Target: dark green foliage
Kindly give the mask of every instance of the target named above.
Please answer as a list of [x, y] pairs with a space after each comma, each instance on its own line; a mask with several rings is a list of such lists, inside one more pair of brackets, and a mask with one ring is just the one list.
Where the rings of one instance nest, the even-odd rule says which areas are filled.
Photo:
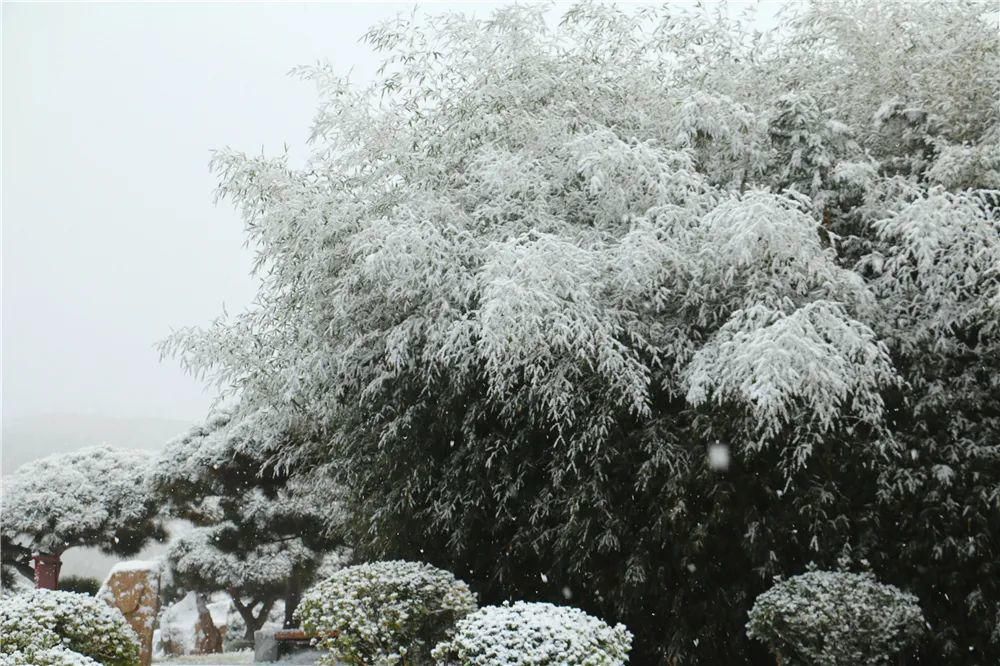
[[71, 575], [69, 576], [61, 576], [58, 584], [60, 590], [70, 592], [95, 596], [100, 588], [101, 582], [97, 579], [93, 577], [79, 576]]
[[[906, 568], [885, 539], [877, 489], [879, 477], [900, 461], [899, 452], [881, 451], [868, 432], [836, 433], [817, 443], [806, 468], [795, 470], [787, 450], [774, 446], [757, 452], [739, 446], [733, 464], [723, 473], [706, 466], [705, 448], [717, 439], [739, 441], [720, 416], [664, 404], [664, 414], [641, 426], [624, 417], [610, 444], [599, 452], [575, 452], [555, 446], [543, 434], [476, 421], [482, 440], [469, 439], [446, 402], [418, 411], [412, 408], [411, 433], [422, 433], [427, 445], [416, 451], [407, 440], [357, 441], [357, 448], [344, 451], [357, 494], [352, 496], [359, 515], [378, 517], [354, 535], [365, 556], [419, 558], [464, 575], [486, 604], [513, 598], [561, 602], [568, 587], [574, 605], [627, 626], [637, 635], [631, 663], [646, 664], [671, 656], [700, 663], [747, 663], [765, 650], [745, 638], [746, 611], [776, 574], [800, 571], [811, 561], [833, 569], [842, 557], [877, 558], [879, 574], [894, 582]], [[464, 394], [468, 415], [488, 408]], [[975, 581], [979, 589], [996, 584], [990, 579]], [[941, 575], [952, 568], [948, 562], [939, 562]], [[961, 637], [977, 641], [975, 628]], [[936, 562], [926, 553], [927, 572]], [[981, 637], [980, 650], [992, 649]]]
[[[261, 295], [254, 309], [205, 331], [182, 331], [165, 345], [238, 395], [238, 413], [296, 426], [296, 435], [262, 442], [263, 456], [297, 472], [322, 469], [346, 492], [348, 538], [361, 558], [425, 560], [467, 580], [485, 604], [510, 599], [565, 601], [634, 632], [633, 664], [773, 664], [765, 649], [745, 636], [746, 613], [775, 576], [856, 564], [919, 598], [931, 629], [906, 658], [927, 663], [1000, 663], [1000, 273], [998, 213], [1000, 52], [986, 3], [846, 2], [804, 4], [788, 21], [789, 34], [761, 38], [716, 15], [655, 10], [631, 13], [587, 3], [572, 8], [557, 30], [534, 8], [511, 8], [484, 22], [461, 19], [385, 24], [367, 36], [387, 60], [375, 86], [357, 92], [326, 67], [310, 71], [322, 95], [313, 163], [301, 171], [282, 160], [219, 153], [220, 196], [231, 197], [244, 215], [250, 242], [260, 249]], [[725, 470], [708, 466], [706, 451], [727, 445], [733, 461]]]

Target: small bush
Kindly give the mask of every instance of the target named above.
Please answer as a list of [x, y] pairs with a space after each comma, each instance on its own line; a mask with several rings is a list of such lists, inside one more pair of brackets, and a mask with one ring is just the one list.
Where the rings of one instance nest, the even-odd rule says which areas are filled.
[[37, 650], [31, 650], [24, 652], [15, 649], [13, 652], [0, 654], [0, 666], [101, 666], [101, 664], [88, 657], [57, 644], [53, 647]]
[[101, 583], [98, 579], [92, 577], [78, 576], [64, 576], [59, 579], [59, 590], [64, 591], [95, 596], [100, 589]]
[[1, 665], [28, 664], [35, 666], [48, 666], [77, 665], [98, 663], [104, 666], [136, 666], [140, 663], [138, 642], [132, 630], [118, 610], [93, 597], [69, 592], [42, 590], [34, 590], [0, 598], [0, 645]]
[[438, 664], [470, 666], [540, 666], [570, 664], [582, 666], [616, 666], [626, 663], [633, 636], [622, 623], [613, 627], [579, 609], [543, 603], [517, 602], [511, 605], [484, 607], [458, 621], [454, 637], [440, 643], [432, 653]]
[[0, 666], [102, 666], [98, 662], [62, 646], [56, 645], [52, 647], [33, 651], [23, 652], [16, 650], [10, 653], [0, 654]]
[[747, 634], [768, 644], [773, 652], [787, 665], [832, 666], [849, 666], [889, 663], [893, 656], [914, 643], [924, 630], [924, 620], [916, 597], [890, 585], [878, 583], [871, 574], [860, 574], [813, 571], [780, 582], [757, 598], [749, 614]]
[[304, 630], [320, 636], [319, 647], [333, 652], [336, 657], [349, 664], [376, 666], [430, 663], [430, 650], [452, 631], [456, 621], [476, 609], [476, 601], [466, 584], [449, 573], [426, 564], [403, 561], [385, 561], [365, 564], [344, 568], [311, 589], [304, 597], [298, 611]]

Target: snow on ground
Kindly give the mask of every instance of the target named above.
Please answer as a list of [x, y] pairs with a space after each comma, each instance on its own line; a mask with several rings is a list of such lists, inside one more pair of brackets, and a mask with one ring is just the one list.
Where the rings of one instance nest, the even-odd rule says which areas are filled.
[[[252, 651], [242, 651], [232, 653], [208, 655], [190, 655], [178, 657], [154, 659], [153, 663], [165, 666], [230, 666], [238, 664], [254, 664]], [[300, 665], [304, 666], [318, 664], [319, 653], [314, 652], [304, 652], [287, 656], [276, 663], [282, 666]]]
[[228, 666], [236, 664], [253, 664], [253, 653], [249, 651], [240, 651], [240, 652], [206, 655], [187, 655], [178, 657], [157, 659], [152, 663], [159, 664], [177, 666], [188, 665], [211, 666]]
[[161, 564], [159, 560], [129, 560], [116, 563], [110, 570], [108, 577], [112, 574], [119, 572], [144, 571], [151, 571], [155, 572], [161, 570]]

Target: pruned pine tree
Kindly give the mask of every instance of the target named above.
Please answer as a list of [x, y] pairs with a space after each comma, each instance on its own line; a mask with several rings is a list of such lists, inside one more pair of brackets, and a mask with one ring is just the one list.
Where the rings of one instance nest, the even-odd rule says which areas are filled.
[[[266, 454], [296, 469], [330, 468], [345, 489], [353, 541], [365, 556], [423, 559], [461, 574], [487, 602], [513, 597], [562, 600], [569, 589], [575, 604], [634, 630], [636, 662], [743, 663], [755, 654], [743, 631], [747, 610], [775, 576], [850, 561], [919, 596], [932, 629], [920, 650], [931, 661], [1000, 659], [1000, 538], [1000, 234], [997, 219], [1000, 126], [998, 36], [988, 3], [838, 1], [790, 6], [778, 30], [762, 34], [724, 9], [574, 7], [555, 25], [541, 7], [508, 7], [483, 20], [459, 15], [389, 21], [366, 34], [385, 64], [370, 85], [355, 85], [326, 65], [302, 69], [321, 96], [307, 164], [222, 150], [213, 160], [222, 196], [240, 208], [258, 258], [259, 296], [252, 309], [202, 330], [181, 330], [163, 348], [233, 393], [241, 414], [265, 413], [277, 429], [293, 427], [310, 435], [279, 442]], [[705, 464], [709, 446], [728, 446], [733, 456], [727, 470]]]
[[4, 480], [0, 512], [3, 564], [31, 580], [35, 575], [31, 562], [35, 554], [59, 557], [71, 547], [95, 547], [107, 554], [126, 556], [137, 554], [150, 540], [160, 540], [165, 537], [156, 502], [148, 482], [151, 459], [149, 452], [96, 446], [69, 453], [53, 455], [24, 464]]
[[277, 600], [285, 600], [285, 626], [292, 626], [294, 612], [303, 590], [313, 579], [327, 552], [342, 543], [339, 530], [340, 500], [335, 486], [317, 472], [292, 476], [267, 464], [265, 453], [281, 439], [291, 436], [288, 432], [277, 433], [256, 419], [235, 420], [229, 413], [219, 413], [167, 445], [159, 460], [152, 481], [167, 514], [189, 520], [196, 526], [173, 541], [165, 555], [176, 591], [227, 592], [245, 624], [245, 639], [253, 640], [253, 632], [262, 627]]

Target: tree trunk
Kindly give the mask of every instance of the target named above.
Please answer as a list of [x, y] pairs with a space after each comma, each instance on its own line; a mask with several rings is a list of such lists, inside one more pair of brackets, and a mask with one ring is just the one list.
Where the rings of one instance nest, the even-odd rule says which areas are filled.
[[19, 559], [9, 563], [12, 568], [30, 581], [34, 581], [34, 569], [28, 561]]
[[286, 589], [283, 628], [288, 629], [298, 628], [299, 623], [295, 620], [294, 614], [302, 598], [302, 593], [300, 589], [290, 584]]
[[[241, 601], [239, 593], [234, 590], [230, 590], [229, 593], [233, 601], [235, 607], [244, 621], [246, 629], [245, 628], [244, 640], [253, 641], [255, 632], [261, 628], [266, 621], [269, 613], [274, 604], [275, 598], [269, 598], [262, 601], [254, 599], [249, 604], [245, 604]], [[253, 608], [260, 602], [261, 607], [256, 616], [254, 615]]]
[[0, 564], [11, 567], [12, 569], [26, 578], [30, 581], [34, 582], [35, 573], [32, 564], [32, 553], [31, 549], [13, 542], [12, 540], [5, 535], [0, 535]]
[[33, 556], [34, 564], [34, 576], [35, 584], [37, 589], [46, 589], [57, 590], [59, 575], [62, 563], [60, 554], [37, 553]]
[[198, 614], [198, 622], [196, 634], [196, 651], [201, 654], [214, 654], [223, 652], [223, 642], [221, 633], [214, 623], [207, 607], [207, 596], [203, 593], [196, 593], [196, 603]]

